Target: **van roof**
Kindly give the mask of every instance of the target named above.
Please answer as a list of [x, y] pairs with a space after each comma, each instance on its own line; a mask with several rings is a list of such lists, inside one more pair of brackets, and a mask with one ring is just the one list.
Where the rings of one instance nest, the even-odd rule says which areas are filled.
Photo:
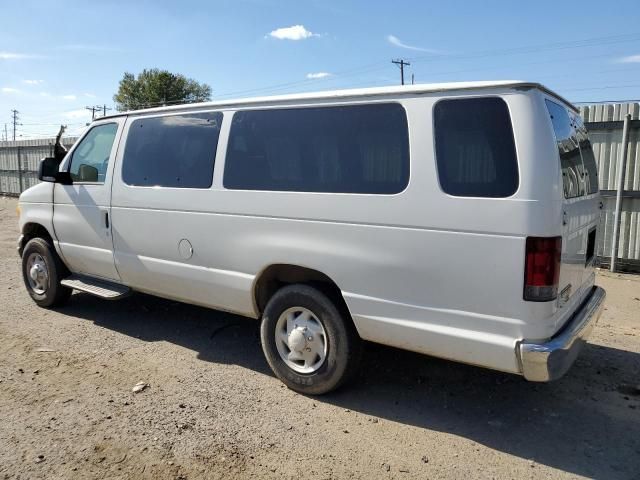
[[536, 88], [557, 98], [577, 112], [578, 110], [572, 103], [539, 83], [516, 80], [455, 82], [422, 84], [398, 86], [374, 87], [354, 89], [332, 90], [316, 92], [242, 98], [166, 106], [115, 113], [99, 118], [102, 119], [127, 115], [180, 111], [196, 109], [212, 108], [231, 108], [235, 106], [242, 106], [262, 104], [282, 104], [299, 101], [325, 100], [370, 97], [396, 95], [411, 96], [439, 92], [460, 91], [499, 88], [527, 89]]

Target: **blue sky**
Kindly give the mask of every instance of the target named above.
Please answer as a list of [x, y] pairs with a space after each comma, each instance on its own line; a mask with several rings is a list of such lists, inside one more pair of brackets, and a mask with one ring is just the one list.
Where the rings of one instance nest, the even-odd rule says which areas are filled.
[[68, 124], [71, 133], [78, 132], [91, 115], [84, 107], [98, 104], [113, 107], [112, 97], [125, 70], [136, 74], [144, 68], [157, 67], [180, 73], [212, 86], [213, 99], [357, 87], [399, 84], [399, 70], [390, 60], [401, 57], [412, 62], [405, 72], [408, 80], [414, 73], [416, 83], [502, 79], [538, 80], [575, 102], [640, 98], [640, 10], [636, 1], [527, 2], [521, 1], [365, 1], [277, 0], [171, 1], [130, 0], [76, 1], [0, 0], [0, 138], [6, 121], [11, 138], [11, 109], [19, 110], [22, 125], [18, 127], [19, 138], [38, 137], [56, 132], [60, 123]]

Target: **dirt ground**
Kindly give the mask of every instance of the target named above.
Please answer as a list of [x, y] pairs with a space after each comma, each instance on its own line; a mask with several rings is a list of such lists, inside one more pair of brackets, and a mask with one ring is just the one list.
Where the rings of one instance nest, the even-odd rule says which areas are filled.
[[[38, 308], [28, 297], [22, 282], [15, 245], [17, 234], [16, 199], [0, 198], [0, 479], [74, 478], [194, 479], [199, 478], [396, 478], [400, 479], [477, 478], [557, 478], [640, 479], [640, 276], [599, 274], [597, 282], [608, 291], [607, 307], [586, 349], [566, 378], [551, 384], [529, 384], [519, 377], [448, 362], [380, 346], [368, 345], [359, 381], [331, 395], [311, 399], [288, 390], [270, 373], [259, 346], [258, 323], [244, 318], [138, 294], [118, 302], [107, 302], [76, 292], [67, 307], [51, 311]], [[140, 393], [132, 394], [132, 386], [141, 381], [151, 385]]]

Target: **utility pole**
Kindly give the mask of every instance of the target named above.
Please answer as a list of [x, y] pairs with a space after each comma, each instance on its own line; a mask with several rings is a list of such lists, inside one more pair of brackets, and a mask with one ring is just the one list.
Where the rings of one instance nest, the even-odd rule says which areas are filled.
[[4, 127], [4, 141], [8, 141], [7, 125], [5, 122]]
[[96, 110], [100, 110], [100, 106], [86, 106], [85, 109], [90, 110], [92, 114], [92, 121], [95, 120], [95, 114]]
[[12, 114], [13, 134], [13, 141], [17, 140], [16, 139], [16, 127], [18, 124], [18, 116], [19, 112], [15, 109], [11, 110]]
[[392, 63], [398, 65], [400, 69], [401, 75], [401, 85], [405, 85], [404, 78], [404, 67], [406, 66], [410, 66], [410, 63], [403, 60], [404, 59], [400, 59], [398, 60], [392, 60]]
[[101, 105], [89, 106], [87, 106], [84, 108], [92, 112], [92, 121], [95, 120], [96, 114], [97, 111], [99, 113], [101, 111], [103, 112], [103, 116], [106, 116], [106, 112], [107, 110], [111, 110], [111, 108], [106, 107], [106, 104]]
[[411, 84], [414, 85], [414, 75], [412, 72], [411, 77]]

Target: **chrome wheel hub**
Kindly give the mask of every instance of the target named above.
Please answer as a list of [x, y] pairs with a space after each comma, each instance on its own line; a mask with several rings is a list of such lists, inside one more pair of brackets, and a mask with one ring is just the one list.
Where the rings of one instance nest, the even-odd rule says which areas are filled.
[[49, 279], [48, 271], [46, 263], [43, 257], [38, 253], [33, 253], [29, 255], [27, 262], [27, 277], [30, 287], [35, 293], [40, 295], [45, 293], [48, 287]]
[[328, 344], [324, 328], [319, 320], [309, 309], [302, 307], [293, 307], [284, 311], [280, 316], [276, 324], [275, 334], [276, 346], [281, 358], [290, 368], [299, 373], [308, 374], [315, 372], [326, 360]]

